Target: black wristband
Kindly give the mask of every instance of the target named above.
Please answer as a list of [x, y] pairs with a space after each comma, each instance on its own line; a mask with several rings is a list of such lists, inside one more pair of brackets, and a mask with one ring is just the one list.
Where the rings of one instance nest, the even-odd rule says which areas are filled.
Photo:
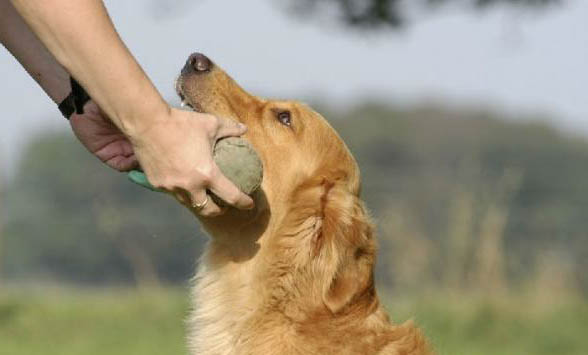
[[70, 76], [71, 92], [58, 106], [58, 108], [66, 119], [69, 119], [74, 112], [78, 114], [84, 114], [84, 106], [91, 98], [84, 89], [74, 78]]

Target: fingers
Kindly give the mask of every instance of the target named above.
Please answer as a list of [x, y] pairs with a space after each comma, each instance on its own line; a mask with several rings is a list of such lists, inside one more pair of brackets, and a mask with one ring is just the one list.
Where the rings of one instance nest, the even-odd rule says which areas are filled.
[[[218, 139], [230, 136], [239, 136], [246, 132], [246, 127], [237, 122], [207, 114], [202, 114], [172, 109], [171, 114], [172, 119], [158, 123], [158, 129], [151, 129], [143, 133], [140, 138], [134, 137], [133, 150], [151, 183], [157, 188], [172, 194], [182, 203], [200, 216], [211, 217], [221, 214], [225, 211], [219, 207], [205, 191], [210, 191], [231, 206], [241, 209], [251, 209], [254, 205], [253, 200], [242, 192], [224, 176], [214, 162], [212, 154], [215, 144]], [[192, 119], [193, 115], [198, 115], [200, 119]]]
[[204, 217], [214, 217], [224, 213], [225, 209], [220, 208], [206, 192], [206, 190], [202, 189], [192, 193], [180, 188], [176, 188], [173, 192], [174, 197], [182, 204], [191, 210], [192, 212]]
[[219, 171], [219, 172], [215, 177], [210, 183], [209, 188], [215, 195], [230, 205], [237, 208], [246, 210], [254, 208], [254, 201], [247, 195], [240, 190], [227, 178]]
[[243, 124], [236, 121], [224, 118], [218, 117], [218, 124], [219, 124], [216, 138], [217, 140], [222, 138], [234, 136], [238, 137], [242, 135], [247, 132], [247, 127]]
[[[213, 217], [224, 214], [226, 207], [221, 207], [217, 205], [207, 191], [203, 186], [199, 186], [191, 189], [191, 192], [183, 188], [177, 187], [171, 190], [168, 188], [162, 188], [171, 192], [176, 199], [195, 213], [201, 216], [208, 217]], [[208, 189], [212, 193], [218, 197], [229, 205], [239, 209], [246, 210], [252, 209], [254, 205], [253, 199], [241, 191], [229, 180], [223, 175], [219, 171], [216, 175], [215, 179], [211, 180]]]
[[136, 156], [134, 154], [130, 156], [116, 156], [103, 162], [110, 167], [121, 172], [126, 172], [135, 169], [139, 166]]
[[219, 207], [212, 199], [211, 197], [207, 195], [206, 190], [201, 189], [197, 192], [191, 194], [191, 198], [189, 198], [189, 203], [188, 207], [198, 214], [204, 217], [214, 217], [221, 214], [225, 211]]

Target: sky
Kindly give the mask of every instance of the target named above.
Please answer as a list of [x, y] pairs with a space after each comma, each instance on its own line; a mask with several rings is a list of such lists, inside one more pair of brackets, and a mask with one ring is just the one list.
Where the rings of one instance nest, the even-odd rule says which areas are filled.
[[[228, 72], [246, 89], [258, 95], [294, 99], [326, 98], [332, 106], [344, 108], [363, 99], [376, 97], [396, 104], [410, 104], [430, 100], [455, 105], [493, 107], [516, 118], [531, 115], [547, 118], [562, 129], [588, 135], [588, 0], [569, 0], [564, 5], [547, 12], [500, 8], [480, 15], [460, 9], [449, 9], [420, 16], [402, 31], [393, 31], [367, 36], [344, 30], [321, 21], [302, 21], [287, 14], [275, 1], [265, 0], [232, 1], [222, 0], [183, 1], [175, 11], [167, 12], [161, 1], [148, 2], [139, 0], [105, 1], [116, 27], [124, 40], [164, 97], [174, 104], [178, 103], [172, 84], [189, 54], [196, 51], [205, 53]], [[5, 50], [0, 49], [0, 88], [4, 126], [0, 134], [0, 177], [13, 171], [22, 146], [36, 133], [45, 130], [68, 130], [68, 125], [52, 103]]]

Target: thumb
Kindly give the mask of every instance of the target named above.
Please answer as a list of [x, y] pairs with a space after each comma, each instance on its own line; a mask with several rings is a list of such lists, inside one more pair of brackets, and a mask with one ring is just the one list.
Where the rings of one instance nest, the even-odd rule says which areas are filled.
[[247, 127], [245, 125], [234, 120], [224, 118], [220, 117], [219, 120], [219, 126], [217, 135], [217, 139], [221, 139], [227, 137], [235, 136], [237, 137], [243, 135], [247, 131]]

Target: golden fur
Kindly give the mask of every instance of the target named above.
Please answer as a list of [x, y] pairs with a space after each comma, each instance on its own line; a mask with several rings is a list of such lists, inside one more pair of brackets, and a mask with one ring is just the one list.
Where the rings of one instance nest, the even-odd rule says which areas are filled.
[[[190, 319], [189, 343], [192, 354], [204, 355], [295, 354], [368, 354], [413, 355], [430, 354], [422, 333], [410, 321], [398, 326], [391, 324], [377, 297], [374, 284], [373, 271], [377, 249], [372, 225], [360, 197], [360, 175], [356, 162], [340, 137], [320, 115], [304, 105], [291, 101], [265, 100], [248, 94], [216, 65], [206, 72], [184, 72], [177, 81], [178, 92], [197, 110], [240, 121], [248, 126], [246, 137], [259, 153], [264, 165], [264, 178], [261, 190], [255, 195], [256, 209], [246, 212], [231, 209], [221, 217], [199, 219], [211, 237], [198, 269], [193, 290], [194, 311]], [[283, 125], [277, 118], [281, 112], [290, 111], [291, 126]]]

